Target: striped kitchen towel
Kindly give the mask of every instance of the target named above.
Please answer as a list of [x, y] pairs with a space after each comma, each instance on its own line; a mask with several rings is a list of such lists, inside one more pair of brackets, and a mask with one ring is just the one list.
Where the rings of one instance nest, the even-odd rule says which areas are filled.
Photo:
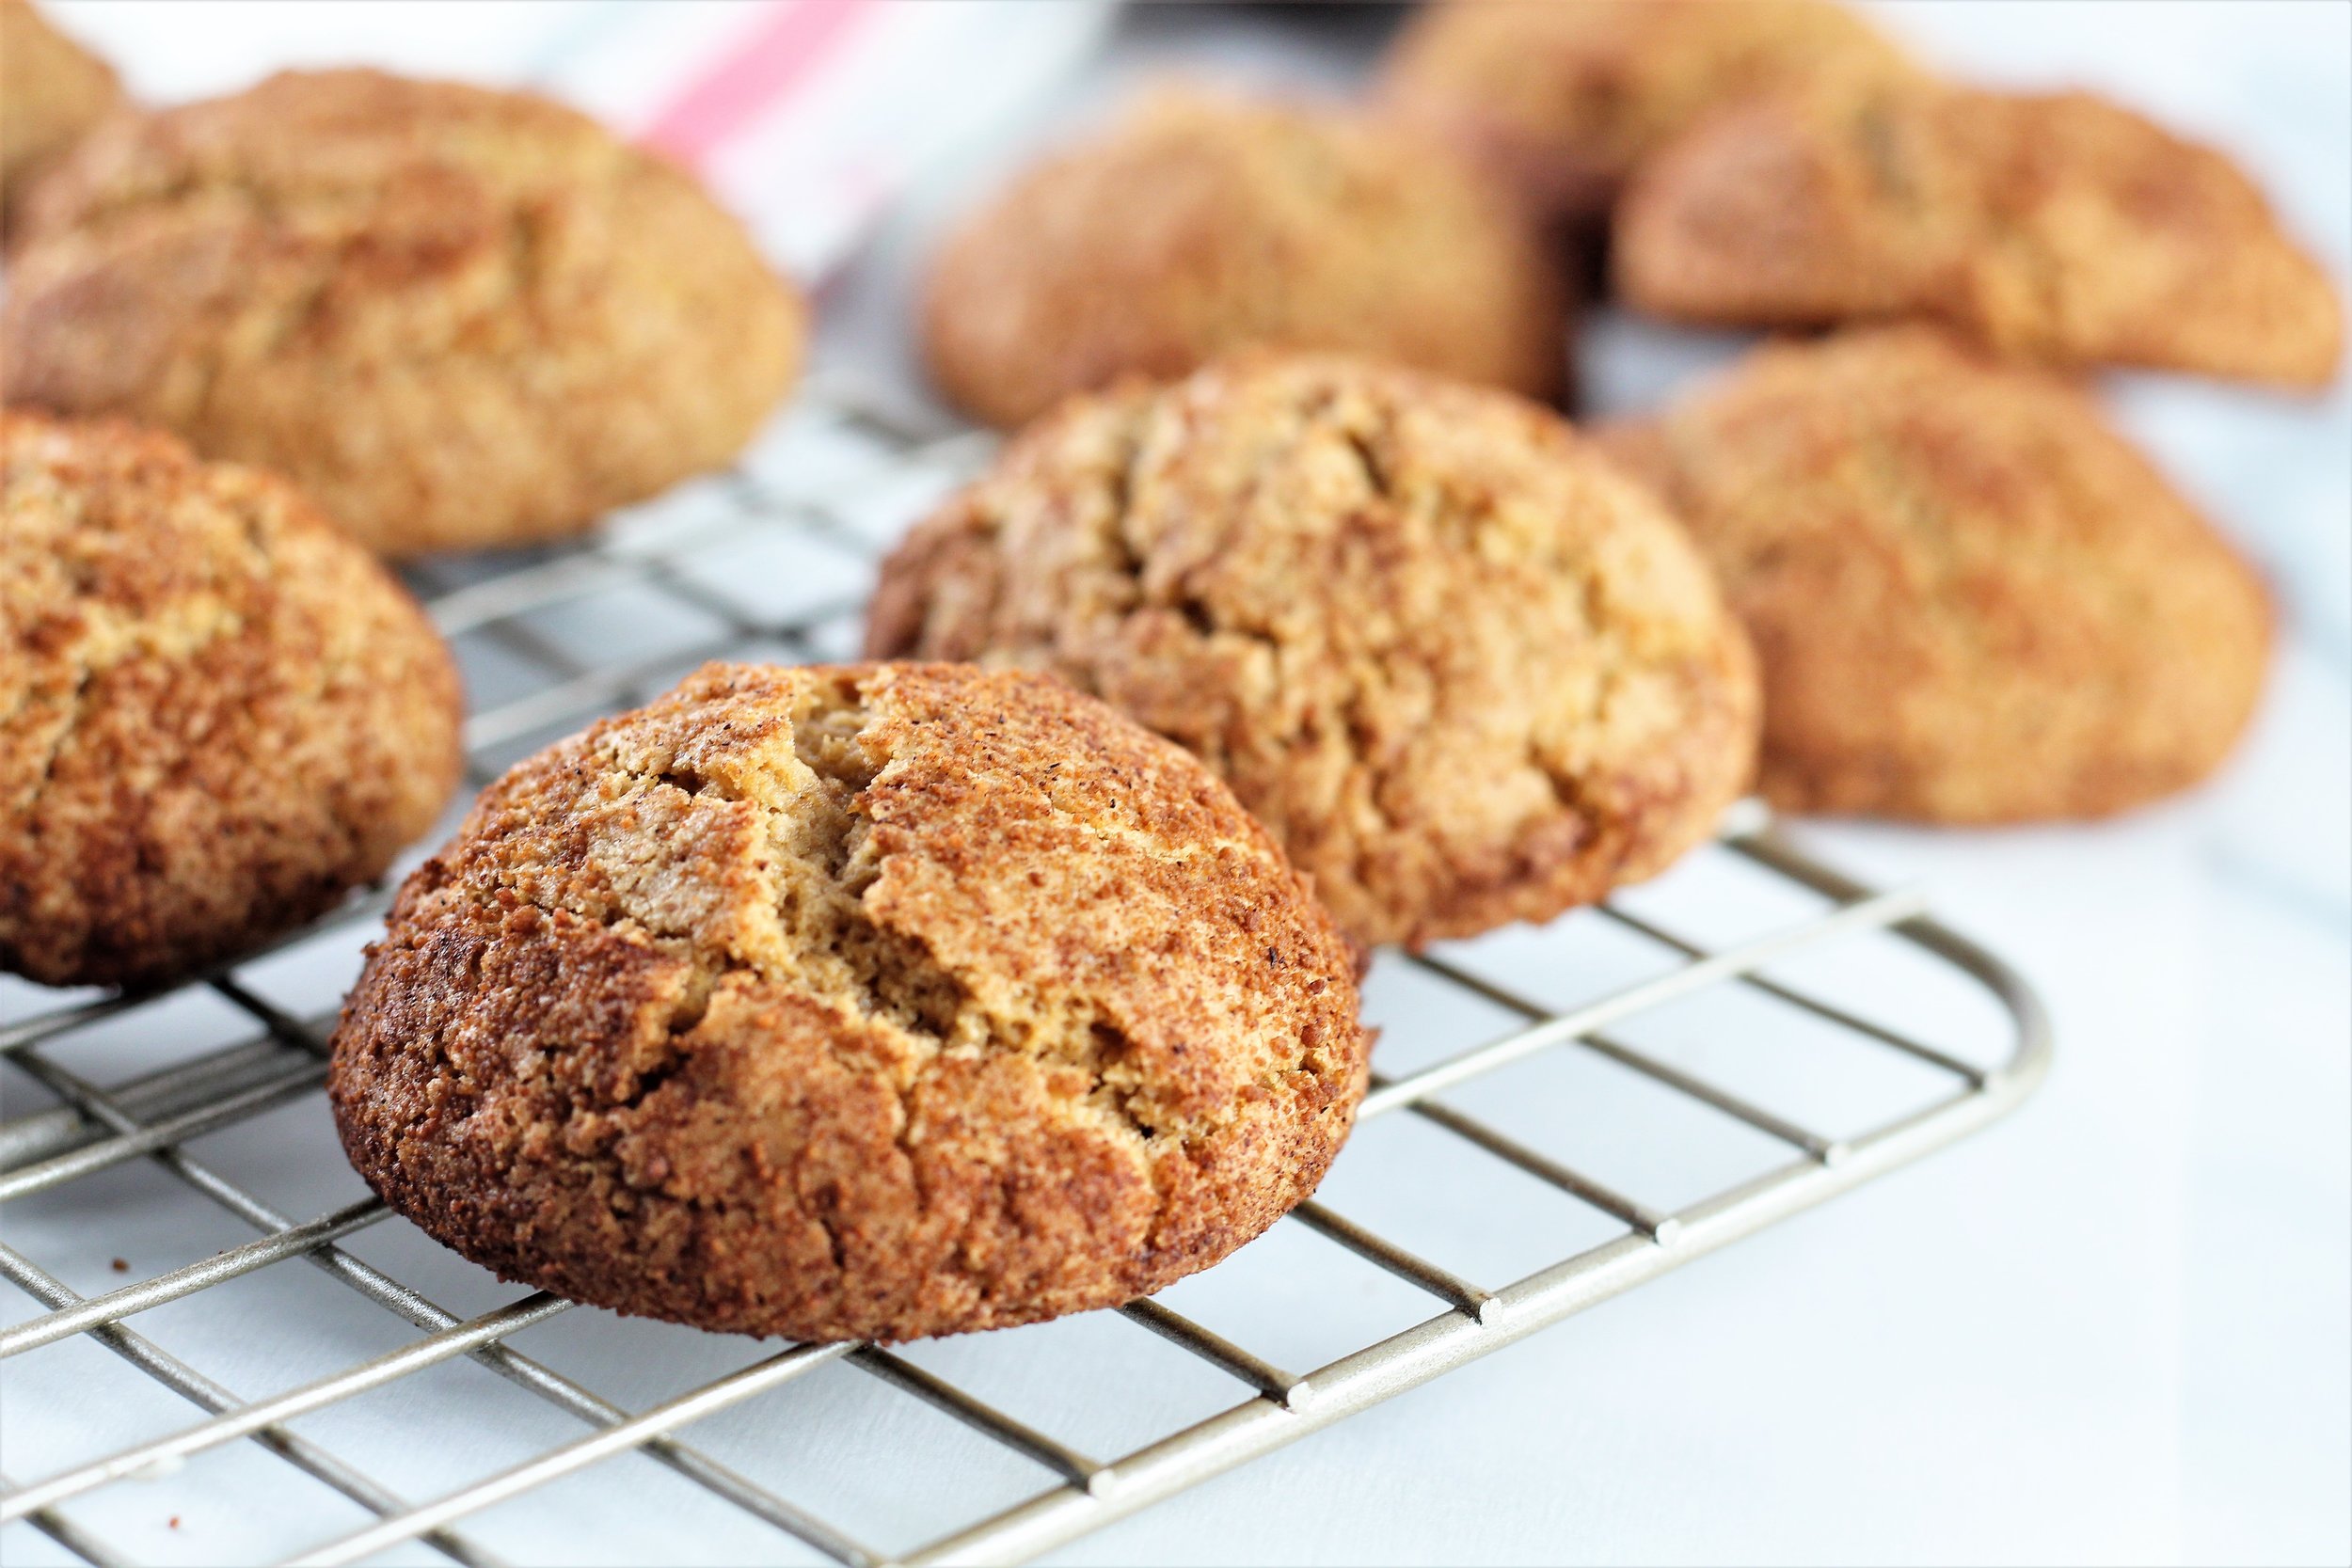
[[750, 223], [769, 254], [801, 278], [815, 281], [844, 261], [887, 204], [931, 167], [1019, 119], [1090, 53], [1105, 32], [1113, 0], [625, 0], [582, 10], [566, 35], [550, 40], [538, 85], [695, 169]]

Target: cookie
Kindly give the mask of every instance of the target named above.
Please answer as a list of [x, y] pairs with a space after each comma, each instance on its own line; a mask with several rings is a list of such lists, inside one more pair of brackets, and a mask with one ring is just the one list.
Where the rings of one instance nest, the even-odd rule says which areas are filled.
[[711, 665], [648, 707], [607, 721], [520, 765], [484, 794], [458, 837], [406, 882], [335, 1036], [330, 1098], [346, 1151], [375, 1191], [431, 1235], [502, 1275], [628, 1313], [794, 1340], [897, 1339], [1010, 1325], [1126, 1301], [1209, 1265], [1263, 1230], [1312, 1190], [1345, 1136], [1367, 1077], [1350, 952], [1267, 836], [1197, 762], [1095, 702], [1037, 676], [922, 665], [783, 668]]
[[1565, 307], [1558, 271], [1504, 198], [1444, 152], [1405, 133], [1347, 111], [1256, 102], [1168, 87], [1147, 97], [1100, 137], [1036, 166], [964, 222], [935, 259], [922, 305], [923, 345], [936, 384], [962, 410], [997, 426], [1018, 426], [1069, 395], [1132, 374], [1171, 380], [1225, 353], [1252, 345], [1352, 352], [1543, 397], [1559, 391], [1567, 359]]
[[1995, 362], [1932, 329], [1914, 325], [1766, 348], [1658, 419], [1604, 431], [1603, 445], [1670, 500], [1709, 555], [1758, 648], [1765, 687], [1761, 789], [1782, 809], [1975, 824], [2106, 816], [2191, 785], [2216, 769], [2244, 728], [2260, 694], [2271, 639], [2271, 611], [2258, 578], [2075, 386], [2047, 372]]
[[1377, 93], [1386, 107], [1407, 122], [1452, 142], [1504, 178], [1546, 218], [1574, 220], [1603, 216], [1632, 167], [1657, 147], [1718, 104], [1825, 77], [1892, 78], [1912, 71], [1900, 50], [1851, 10], [1825, 0], [1449, 0], [1424, 7], [1403, 30], [1383, 67]]
[[0, 205], [13, 207], [37, 174], [121, 103], [121, 92], [116, 74], [107, 64], [54, 28], [27, 0], [0, 0]]
[[398, 849], [428, 829], [458, 781], [459, 691], [450, 654], [405, 590], [283, 482], [250, 468], [199, 462], [178, 440], [111, 422], [59, 422], [14, 411], [0, 414], [0, 966], [45, 983], [147, 985], [178, 977], [296, 927], [385, 870]]
[[804, 325], [802, 304], [762, 263], [740, 228], [680, 170], [616, 141], [580, 114], [533, 96], [354, 71], [278, 75], [244, 93], [101, 128], [35, 193], [0, 327], [0, 371], [11, 401], [71, 413], [113, 412], [175, 430], [205, 455], [254, 462], [289, 475], [359, 539], [389, 556], [520, 543], [578, 532], [603, 513], [731, 459], [797, 373]]
[[2284, 231], [2260, 191], [2230, 159], [2088, 93], [2020, 96], [1915, 85], [1906, 89], [1818, 93], [1729, 108], [1691, 130], [1641, 170], [1616, 214], [1613, 257], [1618, 291], [1636, 308], [1677, 319], [1722, 324], [1800, 326], [1898, 316], [1929, 317], [2009, 355], [2065, 365], [2117, 363], [2312, 388], [2331, 381], [2342, 355], [2343, 313], [2333, 284]]
[[1550, 412], [1509, 395], [1338, 357], [1257, 354], [1216, 365], [1164, 390], [1135, 387], [1074, 402], [1018, 437], [989, 473], [920, 525], [884, 565], [866, 630], [870, 656], [977, 660], [1041, 669], [1104, 697], [1204, 758], [1282, 843], [1344, 927], [1365, 942], [1422, 942], [1555, 914], [1662, 868], [1701, 837], [1747, 780], [1755, 741], [1757, 693], [1749, 652], [1696, 551], [1667, 515]]

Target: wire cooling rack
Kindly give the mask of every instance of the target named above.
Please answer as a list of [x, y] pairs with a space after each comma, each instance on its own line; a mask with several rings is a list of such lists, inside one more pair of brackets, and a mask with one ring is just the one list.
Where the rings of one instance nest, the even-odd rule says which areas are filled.
[[[389, 896], [379, 888], [276, 947], [160, 996], [57, 993], [0, 980], [7, 1117], [0, 1128], [1, 1272], [19, 1292], [1, 1336], [0, 1557], [28, 1560], [576, 1560], [588, 1540], [610, 1560], [1010, 1561], [1027, 1559], [1433, 1378], [1962, 1136], [2019, 1104], [2050, 1059], [2042, 1009], [2010, 969], [1930, 918], [1916, 891], [1870, 891], [1796, 852], [1751, 805], [1681, 868], [1599, 909], [1419, 955], [1383, 954], [1365, 992], [1383, 1035], [1359, 1133], [1314, 1201], [1218, 1268], [1111, 1314], [900, 1349], [769, 1344], [623, 1319], [497, 1283], [390, 1217], [337, 1159], [320, 1089], [335, 1006]], [[474, 704], [466, 736], [475, 784], [557, 735], [660, 690], [703, 657], [845, 657], [880, 547], [986, 451], [980, 436], [922, 430], [825, 394], [808, 396], [739, 467], [621, 517], [587, 545], [421, 568], [413, 578], [464, 661]]]

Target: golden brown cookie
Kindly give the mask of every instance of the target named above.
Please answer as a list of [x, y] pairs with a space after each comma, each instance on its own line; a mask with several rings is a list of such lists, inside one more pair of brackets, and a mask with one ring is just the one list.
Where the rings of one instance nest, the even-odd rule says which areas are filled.
[[450, 654], [405, 590], [285, 483], [258, 470], [198, 461], [178, 440], [111, 422], [73, 423], [0, 412], [0, 966], [49, 984], [159, 982], [241, 952], [323, 911], [428, 828], [457, 783], [459, 695]]
[[27, 0], [0, 0], [0, 204], [13, 208], [33, 178], [122, 101], [116, 74], [107, 64], [54, 28]]
[[1454, 143], [1509, 181], [1545, 217], [1581, 219], [1603, 215], [1635, 164], [1662, 142], [1719, 104], [1825, 77], [1876, 79], [1906, 75], [1912, 69], [1897, 47], [1848, 8], [1827, 0], [1448, 0], [1425, 6], [1404, 29], [1384, 66], [1377, 95], [1398, 116]]
[[1545, 398], [1559, 390], [1567, 358], [1565, 310], [1558, 272], [1504, 198], [1451, 157], [1406, 134], [1347, 111], [1259, 103], [1169, 87], [1149, 95], [1103, 135], [1036, 166], [964, 222], [937, 257], [923, 303], [924, 347], [934, 377], [950, 401], [990, 424], [1017, 426], [1071, 394], [1131, 374], [1174, 379], [1222, 354], [1251, 345], [1354, 352]]
[[2230, 159], [2088, 93], [2022, 96], [1916, 86], [1752, 103], [1708, 119], [1642, 168], [1617, 214], [1613, 257], [1618, 290], [1637, 308], [1677, 319], [1738, 325], [1804, 325], [1890, 316], [1931, 316], [2009, 355], [2064, 364], [2120, 363], [2316, 388], [2333, 378], [2342, 352], [2342, 309], [2332, 283], [2283, 231], [2261, 192]]
[[2269, 605], [2259, 578], [2074, 386], [2046, 372], [1994, 363], [1930, 328], [1909, 326], [1767, 348], [1659, 419], [1605, 431], [1602, 444], [1667, 497], [1708, 552], [1756, 641], [1766, 685], [1761, 788], [1781, 808], [1969, 823], [2104, 816], [2190, 785], [2216, 768], [2246, 724], [2262, 687], [2271, 635]]
[[1424, 942], [1552, 915], [1661, 868], [1707, 832], [1751, 770], [1758, 705], [1750, 653], [1698, 556], [1676, 524], [1551, 413], [1509, 395], [1345, 359], [1258, 354], [1220, 364], [1161, 391], [1138, 387], [1075, 402], [1017, 438], [992, 472], [925, 521], [885, 564], [866, 629], [869, 655], [982, 660], [1044, 669], [1105, 698], [1206, 759], [1282, 843], [1344, 926], [1364, 942]]
[[356, 536], [391, 556], [560, 536], [737, 453], [796, 373], [804, 328], [801, 303], [762, 263], [740, 228], [680, 170], [618, 142], [573, 110], [530, 96], [357, 71], [278, 75], [242, 94], [103, 127], [35, 195], [0, 326], [0, 371], [10, 400], [67, 412], [116, 412], [177, 430], [204, 454], [260, 463], [287, 473]]
[[1266, 834], [1200, 764], [1097, 703], [1037, 676], [925, 665], [782, 668], [711, 665], [648, 707], [607, 721], [522, 764], [485, 793], [456, 840], [409, 879], [343, 1013], [329, 1089], [345, 1149], [378, 1194], [431, 1234], [498, 1273], [625, 1312], [801, 1340], [909, 1338], [999, 1327], [1124, 1302], [1209, 1265], [1263, 1230], [1313, 1189], [1345, 1136], [1367, 1077], [1350, 952]]

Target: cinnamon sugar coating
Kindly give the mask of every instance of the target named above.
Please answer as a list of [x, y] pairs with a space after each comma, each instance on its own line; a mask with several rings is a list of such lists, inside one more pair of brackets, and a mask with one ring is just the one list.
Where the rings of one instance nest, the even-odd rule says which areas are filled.
[[2315, 388], [2334, 379], [2343, 354], [2343, 309], [2336, 285], [2283, 230], [2261, 191], [2231, 159], [2092, 94], [2009, 95], [1915, 83], [1867, 91], [1826, 91], [1730, 107], [1690, 131], [1642, 169], [1616, 215], [1613, 259], [1618, 290], [1637, 308], [1681, 320], [1793, 327], [1901, 315], [1931, 318], [2007, 355], [2065, 365], [2116, 363]]
[[995, 426], [1017, 427], [1066, 397], [1129, 374], [1173, 379], [1223, 354], [1256, 345], [1358, 353], [1545, 398], [1559, 391], [1567, 359], [1565, 304], [1558, 270], [1501, 191], [1426, 141], [1357, 113], [1167, 88], [1149, 95], [1108, 130], [1034, 166], [964, 222], [935, 260], [923, 304], [924, 346], [935, 380], [953, 403]]
[[1422, 7], [1398, 39], [1383, 67], [1379, 99], [1403, 120], [1449, 140], [1502, 175], [1546, 218], [1587, 219], [1604, 215], [1629, 174], [1643, 158], [1709, 110], [1732, 102], [1822, 79], [1891, 80], [1914, 70], [1899, 49], [1851, 9], [1826, 0], [1446, 0]]
[[1909, 326], [1766, 348], [1658, 418], [1601, 432], [1602, 444], [1674, 505], [1712, 561], [1756, 641], [1766, 686], [1761, 788], [1781, 808], [1965, 823], [2106, 816], [2193, 784], [2218, 766], [2247, 724], [2262, 689], [2272, 637], [2270, 605], [2258, 577], [2076, 387], [2046, 372], [1998, 364], [1929, 328]]
[[733, 458], [797, 373], [805, 330], [802, 302], [764, 266], [740, 227], [679, 169], [619, 142], [579, 113], [535, 96], [356, 71], [279, 74], [241, 94], [110, 123], [78, 148], [31, 200], [0, 326], [0, 372], [10, 401], [67, 413], [115, 413], [176, 431], [205, 455], [262, 464], [294, 479], [355, 536], [389, 556], [529, 542], [578, 532], [604, 513]]
[[406, 883], [337, 1032], [330, 1094], [346, 1150], [378, 1193], [433, 1236], [502, 1274], [625, 1312], [795, 1339], [901, 1338], [1003, 1326], [1123, 1302], [1216, 1261], [1311, 1193], [1346, 1134], [1367, 1071], [1350, 952], [1268, 837], [1197, 762], [1093, 701], [1042, 677], [924, 664], [781, 669], [713, 664], [647, 707], [609, 720], [520, 765], [485, 793], [459, 836]]
[[1206, 759], [1281, 842], [1345, 927], [1364, 942], [1424, 942], [1555, 914], [1660, 870], [1702, 836], [1745, 783], [1753, 759], [1757, 701], [1749, 648], [1679, 527], [1552, 413], [1508, 395], [1343, 358], [1261, 354], [1221, 363], [1165, 390], [1137, 387], [1073, 402], [1015, 440], [993, 470], [921, 524], [885, 565], [867, 625], [868, 655], [976, 659], [1047, 670], [1108, 700]]
[[450, 653], [402, 587], [280, 480], [255, 470], [199, 461], [176, 439], [109, 422], [75, 423], [0, 412], [0, 965], [49, 984], [156, 983], [239, 953], [324, 911], [428, 829], [458, 782], [459, 692]]

